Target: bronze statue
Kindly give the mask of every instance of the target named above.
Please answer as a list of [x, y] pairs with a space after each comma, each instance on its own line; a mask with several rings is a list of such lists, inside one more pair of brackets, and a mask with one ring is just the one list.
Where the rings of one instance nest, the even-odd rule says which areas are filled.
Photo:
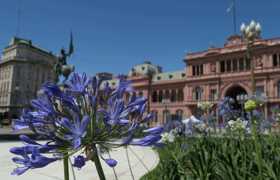
[[67, 59], [73, 54], [74, 50], [72, 34], [71, 32], [70, 39], [70, 43], [68, 52], [67, 54], [63, 48], [62, 48], [58, 57], [58, 61], [56, 63], [54, 67], [55, 75], [56, 73], [55, 82], [57, 83], [59, 82], [59, 78], [62, 74], [64, 78], [63, 82], [67, 80], [69, 76], [74, 70], [74, 66], [72, 65], [68, 65], [67, 63]]

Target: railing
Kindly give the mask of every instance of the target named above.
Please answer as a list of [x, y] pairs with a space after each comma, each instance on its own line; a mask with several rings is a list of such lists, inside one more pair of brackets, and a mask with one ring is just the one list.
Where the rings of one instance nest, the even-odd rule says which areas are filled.
[[[151, 105], [153, 107], [161, 107], [163, 108], [167, 106], [168, 107], [184, 106], [187, 105], [197, 105], [198, 102], [210, 102], [214, 104], [218, 104], [219, 103], [219, 99], [213, 100], [206, 99], [203, 99], [199, 100], [187, 100], [179, 102], [172, 102], [166, 103], [156, 102], [152, 102]], [[266, 98], [266, 102], [269, 103], [280, 102], [280, 96], [278, 97], [279, 96], [275, 96], [273, 97], [268, 97]]]
[[[250, 69], [246, 70], [240, 71], [222, 72], [216, 72], [208, 74], [204, 74], [197, 76], [188, 76], [187, 79], [203, 79], [214, 78], [230, 76], [236, 75], [239, 76], [243, 74], [250, 74]], [[254, 70], [255, 74], [266, 73], [277, 72], [279, 71], [280, 73], [280, 66], [276, 66], [278, 67], [263, 67], [259, 69], [258, 70], [256, 66]]]

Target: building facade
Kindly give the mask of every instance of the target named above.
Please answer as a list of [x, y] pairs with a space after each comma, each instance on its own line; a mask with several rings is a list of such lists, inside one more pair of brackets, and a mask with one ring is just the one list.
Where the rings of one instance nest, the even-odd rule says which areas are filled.
[[16, 117], [20, 112], [22, 108], [28, 104], [30, 100], [36, 97], [38, 89], [40, 88], [41, 84], [47, 81], [53, 81], [55, 77], [53, 66], [57, 59], [53, 54], [34, 45], [33, 45], [31, 41], [14, 37], [9, 44], [3, 51], [0, 63], [0, 113], [4, 114], [8, 114], [9, 118]]
[[[155, 113], [155, 118], [152, 124], [161, 124], [165, 122], [170, 115], [175, 115], [174, 117], [178, 119], [182, 119], [198, 113], [197, 102], [206, 101], [210, 101], [216, 105], [218, 101], [227, 96], [232, 97], [238, 106], [237, 96], [241, 94], [252, 95], [250, 73], [251, 65], [250, 60], [245, 59], [247, 46], [240, 36], [236, 35], [228, 38], [223, 47], [219, 48], [212, 47], [204, 51], [191, 53], [187, 53], [184, 58], [185, 66], [182, 70], [173, 72], [162, 72], [162, 68], [152, 64], [149, 62], [145, 62], [132, 68], [128, 75], [128, 79], [132, 81], [132, 84], [138, 95], [148, 97], [149, 103], [148, 110]], [[280, 104], [280, 38], [274, 38], [272, 39], [260, 39], [255, 42], [251, 50], [251, 54], [253, 62], [256, 82], [256, 95], [264, 97], [265, 101], [263, 108], [263, 112], [267, 118], [271, 113], [271, 107]], [[115, 80], [110, 80], [116, 84]]]

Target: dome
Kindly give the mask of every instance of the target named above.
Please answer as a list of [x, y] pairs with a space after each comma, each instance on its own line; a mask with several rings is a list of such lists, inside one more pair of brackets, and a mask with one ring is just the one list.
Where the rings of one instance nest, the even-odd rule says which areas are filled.
[[161, 72], [161, 67], [156, 65], [153, 65], [150, 61], [146, 61], [142, 64], [135, 65], [133, 68], [132, 67], [128, 74], [128, 76], [139, 76], [143, 75], [146, 76], [150, 74], [157, 74]]

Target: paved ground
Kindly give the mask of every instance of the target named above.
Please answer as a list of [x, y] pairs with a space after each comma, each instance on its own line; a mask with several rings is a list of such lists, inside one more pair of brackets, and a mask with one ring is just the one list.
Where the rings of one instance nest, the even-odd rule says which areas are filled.
[[[63, 180], [63, 174], [62, 161], [56, 162], [42, 169], [37, 169], [29, 171], [25, 174], [21, 176], [14, 176], [10, 175], [11, 171], [16, 167], [14, 163], [10, 161], [13, 155], [8, 152], [10, 147], [22, 145], [18, 142], [0, 142], [0, 175], [1, 179], [6, 180]], [[128, 148], [131, 163], [135, 179], [138, 179], [150, 170], [154, 168], [158, 164], [159, 160], [157, 155], [151, 148], [137, 147], [133, 146]], [[119, 180], [131, 180], [128, 164], [126, 159], [125, 150], [122, 148], [112, 152], [111, 155], [114, 158], [119, 162], [115, 169]], [[94, 166], [92, 163], [88, 163], [83, 169], [79, 170], [75, 170], [76, 178], [78, 180], [93, 180], [98, 179], [98, 176]], [[115, 178], [114, 174], [112, 169], [102, 162], [107, 179], [114, 180]], [[137, 154], [137, 156], [134, 155]], [[73, 179], [73, 177], [70, 178]]]

